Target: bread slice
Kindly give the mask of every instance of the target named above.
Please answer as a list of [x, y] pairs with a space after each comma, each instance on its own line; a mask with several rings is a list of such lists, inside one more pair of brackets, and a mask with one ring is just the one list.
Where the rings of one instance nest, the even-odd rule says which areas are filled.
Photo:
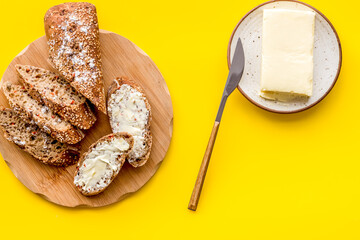
[[82, 129], [88, 129], [96, 122], [96, 118], [86, 101], [86, 98], [74, 90], [67, 81], [50, 71], [37, 67], [26, 65], [19, 65], [18, 63], [15, 67], [22, 82], [29, 94], [38, 101], [43, 103], [56, 113], [58, 114], [73, 125]]
[[17, 85], [8, 82], [3, 84], [3, 90], [5, 95], [14, 111], [18, 113], [20, 117], [27, 121], [33, 120], [39, 127], [54, 138], [63, 143], [74, 144], [78, 143], [79, 141], [83, 139], [84, 135], [81, 130], [74, 127], [68, 122], [64, 120], [54, 113], [45, 105], [40, 103], [31, 97], [28, 93], [23, 86]]
[[3, 131], [5, 138], [19, 146], [22, 149], [30, 154], [35, 158], [39, 160], [43, 163], [55, 166], [64, 167], [71, 165], [77, 162], [79, 158], [79, 148], [76, 146], [71, 146], [59, 142], [41, 130], [37, 125], [29, 123], [20, 118], [13, 110], [3, 108], [5, 107], [0, 106], [0, 127]]
[[127, 133], [116, 133], [114, 134], [110, 134], [99, 139], [98, 141], [91, 145], [88, 151], [82, 155], [75, 172], [74, 183], [77, 189], [85, 196], [89, 196], [98, 194], [106, 189], [118, 174], [125, 161], [126, 156], [131, 150], [133, 146], [133, 137]]
[[129, 154], [127, 158], [128, 162], [134, 167], [139, 167], [145, 164], [149, 158], [152, 145], [152, 135], [150, 130], [151, 118], [152, 120], [151, 108], [143, 90], [137, 83], [125, 77], [116, 78], [109, 88], [108, 97], [108, 110], [111, 128], [113, 132], [127, 132], [133, 136], [134, 140], [134, 145], [133, 149]]
[[106, 103], [103, 80], [101, 56], [100, 51], [99, 30], [96, 9], [94, 5], [84, 2], [69, 2], [52, 7], [48, 10], [44, 19], [45, 27], [45, 31], [48, 43], [49, 53], [49, 61], [70, 84], [79, 92], [87, 98], [101, 111], [106, 114]]

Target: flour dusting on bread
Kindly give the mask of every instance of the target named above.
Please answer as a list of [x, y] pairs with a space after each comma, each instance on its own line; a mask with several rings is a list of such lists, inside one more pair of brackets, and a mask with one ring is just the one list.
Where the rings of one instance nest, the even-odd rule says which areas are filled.
[[101, 111], [106, 113], [105, 98], [100, 50], [99, 31], [96, 10], [95, 6], [89, 3], [65, 3], [53, 7], [49, 9], [45, 16], [45, 30], [48, 41], [49, 53], [49, 60], [65, 79], [70, 82], [72, 86], [87, 98]]

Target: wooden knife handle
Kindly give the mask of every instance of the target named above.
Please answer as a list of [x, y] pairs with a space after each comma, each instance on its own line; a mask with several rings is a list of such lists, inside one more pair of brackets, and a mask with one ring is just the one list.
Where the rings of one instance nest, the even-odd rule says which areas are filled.
[[210, 137], [201, 165], [197, 178], [192, 194], [188, 207], [189, 210], [196, 211], [201, 192], [202, 188], [205, 178], [210, 159], [215, 141], [219, 126], [219, 122], [215, 121]]

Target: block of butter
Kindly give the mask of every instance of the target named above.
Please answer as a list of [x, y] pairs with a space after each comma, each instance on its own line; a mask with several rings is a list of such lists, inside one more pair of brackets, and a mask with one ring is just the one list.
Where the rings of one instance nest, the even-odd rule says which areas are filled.
[[282, 101], [287, 101], [295, 97], [312, 95], [313, 75], [313, 58], [314, 36], [315, 13], [310, 11], [305, 11], [281, 9], [264, 9], [263, 15], [262, 53], [260, 95], [264, 98]]

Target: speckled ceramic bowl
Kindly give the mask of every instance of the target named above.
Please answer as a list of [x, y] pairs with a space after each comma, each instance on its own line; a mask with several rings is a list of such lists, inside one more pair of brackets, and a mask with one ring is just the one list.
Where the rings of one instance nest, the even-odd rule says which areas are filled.
[[[340, 72], [342, 60], [342, 55], [340, 41], [338, 36], [333, 26], [327, 18], [320, 12], [314, 8], [302, 2], [285, 0], [276, 0], [261, 4], [253, 9], [242, 18], [232, 33], [228, 48], [228, 66], [230, 67], [237, 40], [240, 37], [242, 41], [245, 53], [246, 62], [243, 76], [239, 84], [238, 88], [245, 97], [254, 104], [268, 111], [280, 113], [293, 113], [305, 110], [313, 106], [319, 102], [328, 94], [335, 84]], [[261, 57], [262, 37], [262, 20], [263, 10], [272, 8], [300, 10], [312, 11], [316, 13], [315, 26], [314, 63], [313, 94], [309, 99], [298, 99], [288, 103], [266, 100], [259, 96], [260, 86]]]

